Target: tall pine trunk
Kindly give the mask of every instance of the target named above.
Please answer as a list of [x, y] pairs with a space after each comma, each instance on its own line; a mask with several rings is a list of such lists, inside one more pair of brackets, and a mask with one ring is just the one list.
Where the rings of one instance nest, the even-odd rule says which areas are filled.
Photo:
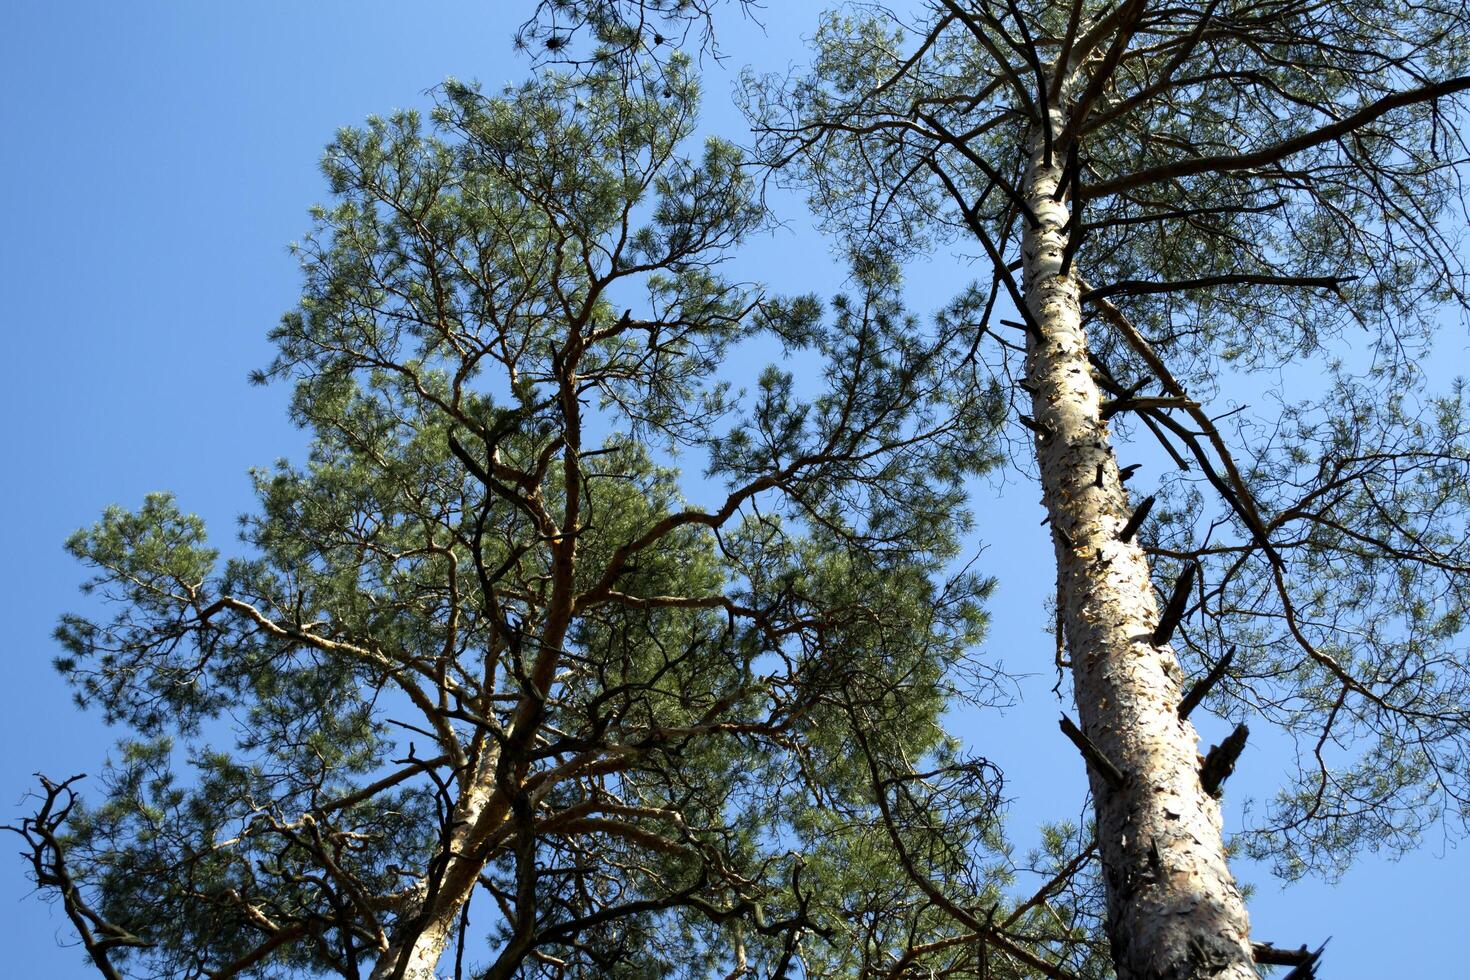
[[454, 809], [447, 853], [447, 863], [431, 894], [425, 889], [414, 915], [402, 917], [398, 934], [389, 948], [379, 955], [369, 980], [437, 980], [436, 967], [453, 935], [462, 910], [478, 882], [480, 863], [472, 857], [481, 838], [485, 836], [487, 823], [496, 820], [491, 807], [494, 768], [493, 764], [480, 766], [473, 781], [465, 787]]
[[[531, 765], [524, 754], [543, 723], [545, 706], [573, 614], [577, 535], [569, 534], [555, 548], [553, 584], [530, 679], [533, 691], [522, 696], [503, 740], [485, 745], [461, 787], [440, 857], [446, 862], [441, 874], [429, 876], [416, 917], [400, 916], [400, 934], [379, 958], [369, 980], [436, 980], [436, 970], [461, 914], [478, 884], [481, 871], [509, 836], [514, 838], [518, 885], [510, 934], [492, 965], [480, 974], [482, 980], [506, 980], [533, 945], [535, 920], [536, 839], [529, 822], [531, 804], [524, 792]], [[569, 474], [576, 472], [574, 458], [580, 443], [580, 407], [576, 400], [577, 378], [569, 372], [561, 387], [567, 422], [567, 466]], [[579, 519], [580, 484], [568, 477], [565, 527], [577, 528]]]
[[[477, 885], [492, 844], [503, 840], [511, 828], [511, 807], [503, 793], [496, 793], [497, 768], [501, 753], [498, 745], [490, 745], [470, 767], [450, 816], [449, 835], [438, 858], [445, 862], [441, 872], [435, 875], [432, 868], [412, 913], [402, 912], [391, 946], [380, 954], [368, 980], [437, 980], [436, 968], [455, 932], [458, 922]], [[516, 929], [502, 958], [513, 963], [525, 949], [526, 930]], [[500, 977], [506, 970], [499, 959], [483, 977]]]
[[436, 980], [439, 976], [436, 967], [454, 930], [458, 908], [452, 909], [447, 905], [425, 925], [409, 947], [394, 946], [380, 956], [369, 980]]
[[[1059, 568], [1059, 601], [1082, 730], [1123, 775], [1112, 781], [1095, 764], [1088, 764], [1108, 905], [1108, 930], [1119, 980], [1255, 979], [1246, 909], [1227, 866], [1218, 802], [1200, 785], [1195, 728], [1177, 715], [1181, 669], [1171, 648], [1151, 643], [1159, 618], [1146, 556], [1135, 540], [1123, 541], [1120, 534], [1131, 513], [1090, 367], [1076, 276], [1062, 274], [1069, 201], [1052, 196], [1062, 178], [1065, 148], [1057, 146], [1046, 161], [1038, 134], [1023, 192], [1040, 223], [1023, 240], [1025, 301], [1040, 334], [1029, 339], [1025, 370], [1039, 432], [1035, 450]], [[1061, 113], [1053, 113], [1054, 132], [1062, 132]]]

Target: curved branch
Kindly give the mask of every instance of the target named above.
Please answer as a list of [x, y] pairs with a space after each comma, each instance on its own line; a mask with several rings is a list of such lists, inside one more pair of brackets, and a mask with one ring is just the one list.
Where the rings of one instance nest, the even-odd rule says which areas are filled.
[[1248, 153], [1215, 155], [1169, 163], [1091, 185], [1091, 193], [1097, 197], [1111, 195], [1157, 182], [1205, 173], [1224, 173], [1252, 169], [1269, 165], [1357, 130], [1395, 109], [1430, 101], [1470, 89], [1470, 76], [1458, 76], [1444, 81], [1387, 95], [1330, 124]]

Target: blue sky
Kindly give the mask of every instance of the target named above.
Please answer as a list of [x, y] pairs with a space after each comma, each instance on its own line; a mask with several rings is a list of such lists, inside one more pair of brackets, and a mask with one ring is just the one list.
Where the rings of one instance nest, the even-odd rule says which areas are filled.
[[[61, 551], [63, 538], [112, 502], [133, 506], [150, 490], [171, 489], [229, 545], [234, 517], [251, 505], [246, 469], [299, 453], [304, 438], [285, 420], [285, 389], [247, 386], [246, 373], [269, 359], [265, 333], [294, 300], [299, 276], [285, 246], [308, 228], [307, 207], [326, 195], [316, 158], [337, 127], [402, 106], [423, 105], [426, 90], [450, 75], [495, 85], [524, 76], [527, 67], [509, 45], [515, 18], [531, 2], [330, 0], [240, 3], [9, 0], [0, 10], [0, 189], [4, 205], [0, 236], [1, 325], [12, 368], [0, 392], [9, 462], [0, 490], [5, 562], [0, 570], [5, 678], [0, 700], [0, 823], [16, 816], [34, 770], [61, 776], [98, 769], [115, 734], [76, 707], [50, 666], [55, 616], [76, 604], [81, 572]], [[984, 569], [1002, 575], [990, 644], [1012, 670], [1032, 673], [1022, 705], [1001, 716], [956, 715], [956, 726], [975, 747], [1009, 769], [1015, 835], [1024, 841], [1038, 819], [1078, 812], [1082, 765], [1058, 734], [1043, 610], [1053, 571], [1034, 489], [1014, 477], [1006, 486], [977, 486]], [[1240, 877], [1258, 887], [1252, 910], [1257, 937], [1289, 946], [1333, 936], [1327, 974], [1337, 980], [1404, 974], [1456, 975], [1466, 853], [1436, 838], [1402, 863], [1366, 857], [1336, 886], [1306, 881], [1283, 891], [1264, 869], [1242, 864]], [[12, 976], [89, 976], [60, 912], [32, 898], [9, 838], [0, 838], [0, 930]], [[766, 12], [767, 34], [734, 17], [727, 21], [725, 68], [711, 66], [705, 126], [740, 140], [745, 128], [729, 103], [730, 73], [749, 60], [769, 71], [803, 59], [802, 43], [823, 4], [802, 2]], [[739, 271], [780, 291], [832, 293], [843, 278], [796, 199], [783, 202], [790, 227], [744, 250]], [[908, 289], [914, 309], [924, 314], [946, 301], [967, 279], [960, 264], [940, 259], [911, 269]], [[1273, 760], [1247, 751], [1244, 784], [1269, 786]]]

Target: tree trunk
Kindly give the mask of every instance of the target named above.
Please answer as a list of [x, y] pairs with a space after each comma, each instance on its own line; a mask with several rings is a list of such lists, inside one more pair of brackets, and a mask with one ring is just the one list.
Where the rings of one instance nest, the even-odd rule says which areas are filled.
[[[556, 548], [553, 590], [531, 678], [533, 690], [521, 698], [502, 744], [489, 745], [463, 786], [454, 808], [445, 854], [448, 862], [431, 896], [427, 890], [417, 919], [400, 916], [401, 934], [379, 958], [369, 980], [436, 980], [436, 967], [454, 931], [458, 916], [478, 885], [480, 873], [512, 829], [512, 812], [531, 767], [523, 755], [542, 723], [545, 700], [552, 684], [574, 607], [573, 579], [577, 537], [570, 533]], [[494, 980], [510, 975], [532, 943], [535, 914], [535, 835], [527, 833], [520, 842], [530, 850], [518, 852], [518, 891], [514, 932], [484, 977]], [[568, 404], [568, 471], [574, 472], [580, 417], [575, 397], [576, 375], [569, 375], [563, 386], [563, 398]], [[568, 477], [565, 527], [577, 527], [578, 484]], [[503, 753], [510, 762], [509, 791], [498, 784]]]
[[[1218, 803], [1200, 786], [1196, 730], [1177, 716], [1181, 670], [1171, 648], [1151, 644], [1159, 616], [1146, 557], [1136, 542], [1119, 540], [1131, 512], [1101, 410], [1100, 392], [1092, 377], [1075, 276], [1061, 276], [1069, 202], [1052, 199], [1063, 173], [1065, 147], [1055, 147], [1048, 163], [1038, 135], [1023, 191], [1041, 226], [1028, 229], [1023, 240], [1025, 304], [1041, 335], [1029, 339], [1026, 368], [1037, 426], [1036, 454], [1059, 567], [1060, 604], [1082, 730], [1123, 775], [1111, 781], [1096, 765], [1088, 764], [1108, 905], [1108, 930], [1119, 980], [1193, 980], [1201, 977], [1255, 980], [1246, 909], [1227, 866]], [[1064, 119], [1053, 113], [1053, 131], [1061, 133]]]
[[435, 968], [444, 951], [453, 932], [457, 910], [451, 913], [434, 916], [423, 928], [409, 948], [395, 946], [381, 956], [371, 975], [371, 980], [389, 980], [398, 976], [403, 980], [435, 980], [438, 976]]
[[[418, 916], [400, 915], [399, 933], [389, 948], [380, 955], [369, 980], [434, 980], [438, 975], [435, 969], [453, 935], [461, 910], [476, 886], [483, 862], [474, 857], [484, 839], [503, 819], [502, 809], [491, 806], [493, 796], [494, 758], [492, 753], [478, 768], [475, 778], [463, 790], [453, 812], [453, 822], [447, 853], [451, 856], [432, 899], [418, 909]], [[429, 898], [426, 891], [421, 902]]]

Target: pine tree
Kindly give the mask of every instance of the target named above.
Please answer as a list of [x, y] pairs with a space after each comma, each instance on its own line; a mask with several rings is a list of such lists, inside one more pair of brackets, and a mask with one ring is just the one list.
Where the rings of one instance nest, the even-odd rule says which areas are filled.
[[[496, 361], [552, 391], [564, 385], [569, 349], [607, 367], [595, 386], [631, 433], [588, 454], [566, 440], [583, 416], [575, 397], [538, 402], [509, 376], [502, 391], [456, 402], [453, 329], [417, 313], [381, 334], [382, 298], [417, 310], [442, 303], [430, 260], [399, 245], [445, 232], [388, 222], [388, 248], [339, 251], [337, 234], [378, 242], [380, 191], [339, 183], [356, 217], [329, 215], [321, 259], [350, 257], [339, 276], [312, 275], [302, 318], [283, 327], [277, 372], [298, 377], [301, 419], [326, 436], [323, 463], [370, 421], [468, 487], [445, 527], [470, 525], [474, 556], [508, 523], [535, 541], [501, 530], [498, 573], [522, 583], [509, 615], [484, 607], [475, 621], [509, 674], [501, 716], [451, 698], [443, 718], [456, 737], [530, 717], [556, 748], [590, 752], [556, 722], [525, 645], [578, 665], [553, 678], [595, 708], [573, 715], [609, 746], [642, 710], [640, 734], [697, 727], [645, 673], [679, 635], [688, 654], [658, 677], [710, 678], [696, 649], [748, 650], [758, 689], [779, 708], [752, 729], [708, 731], [709, 756], [649, 746], [617, 774], [663, 802], [652, 811], [570, 817], [603, 865], [489, 783], [485, 803], [457, 790], [462, 770], [413, 758], [383, 775], [384, 717], [361, 708], [361, 739], [333, 712], [330, 740], [360, 750], [277, 810], [304, 813], [354, 786], [429, 780], [343, 880], [319, 873], [329, 849], [282, 822], [249, 824], [290, 859], [270, 865], [295, 932], [261, 954], [272, 969], [345, 970], [377, 942], [394, 970], [443, 899], [457, 807], [499, 804], [505, 838], [481, 877], [504, 914], [500, 969], [555, 969], [546, 956], [598, 974], [787, 970], [798, 957], [812, 975], [1098, 976], [1083, 868], [1096, 847], [1118, 977], [1253, 977], [1255, 963], [1296, 962], [1307, 977], [1313, 960], [1251, 945], [1244, 905], [1229, 872], [1217, 800], [1252, 726], [1282, 732], [1298, 746], [1299, 771], [1239, 845], [1291, 875], [1340, 869], [1361, 848], [1412, 848], [1425, 828], [1462, 821], [1470, 803], [1465, 616], [1470, 594], [1470, 448], [1461, 387], [1431, 395], [1423, 377], [1441, 304], [1466, 301], [1456, 233], [1470, 13], [1461, 2], [1010, 2], [936, 0], [907, 16], [865, 6], [824, 19], [809, 77], [751, 80], [746, 92], [768, 166], [802, 186], [861, 262], [862, 296], [820, 321], [812, 302], [734, 301], [696, 248], [662, 271], [708, 273], [698, 351], [667, 351], [652, 332], [639, 367], [676, 380], [638, 387], [618, 370], [662, 314], [618, 317], [592, 271], [548, 300], [529, 321], [556, 323], [537, 360], [504, 344]], [[116, 623], [67, 623], [82, 690], [147, 733], [213, 716], [243, 696], [271, 709], [294, 766], [322, 751], [279, 720], [349, 683], [258, 668], [245, 685], [211, 674], [216, 648], [239, 664], [348, 655], [310, 646], [305, 627], [376, 637], [433, 590], [345, 572], [321, 558], [381, 533], [341, 515], [316, 523], [360, 478], [315, 482], [315, 471], [266, 480], [259, 562], [234, 562], [210, 588], [258, 581], [262, 622], [232, 609], [220, 636], [176, 596], [160, 607], [149, 588], [206, 574], [200, 530], [163, 500], [109, 518], [74, 544], [133, 605]], [[957, 476], [989, 464], [992, 405], [957, 409], [959, 393], [989, 392], [999, 381], [1024, 444], [1012, 459], [1040, 485], [1058, 563], [1058, 639], [1071, 668], [1080, 726], [1063, 724], [1085, 761], [1095, 808], [1095, 844], [1049, 839], [1052, 881], [1007, 907], [998, 877], [975, 869], [997, 849], [993, 772], [955, 759], [934, 726], [947, 668], [974, 637], [981, 582], [952, 586], [972, 604], [956, 619], [933, 585], [960, 526]], [[203, 816], [277, 785], [288, 765], [219, 781], [265, 742], [201, 760], [204, 792], [172, 789], [161, 744], [134, 747], [103, 810], [74, 812], [68, 785], [48, 784], [43, 810], [27, 824], [38, 879], [55, 886], [97, 961], [141, 943], [176, 970], [211, 932], [201, 908], [260, 938], [251, 902], [178, 887], [178, 851], [159, 844], [158, 825], [198, 841]], [[676, 43], [709, 41], [714, 0], [546, 0], [521, 39], [636, 104], [682, 76]], [[595, 537], [549, 533], [514, 500], [530, 473], [552, 513], [601, 480], [629, 479], [644, 517], [612, 530], [605, 560], [632, 576], [667, 545], [678, 557], [646, 586], [603, 597], [623, 618], [568, 637], [546, 650], [552, 606], [559, 556]], [[855, 426], [901, 464], [881, 467], [855, 442], [841, 463], [822, 456], [761, 489], [791, 513], [703, 511], [743, 529], [739, 536], [697, 518], [674, 540], [619, 553], [687, 509], [646, 441], [703, 447], [736, 496], [797, 458], [813, 412], [841, 430], [874, 392], [903, 435]], [[712, 322], [822, 354], [836, 399], [799, 405], [799, 383], [768, 372], [746, 421], [720, 430]], [[925, 333], [895, 307], [892, 263], [958, 241], [989, 268]], [[522, 196], [520, 139], [457, 169], [431, 193], [457, 199], [457, 179], [486, 167], [514, 187], [498, 214], [542, 214], [526, 233], [561, 262], [562, 184]], [[675, 798], [705, 816], [688, 866], [650, 862], [672, 839], [660, 820]], [[1150, 478], [1115, 454], [1147, 438], [1173, 463], [1139, 500], [1123, 484]], [[361, 887], [397, 833], [422, 861], [391, 864], [401, 895]], [[1189, 715], [1200, 705], [1240, 724], [1202, 759]], [[857, 657], [854, 671], [764, 670], [795, 646], [806, 656]], [[578, 147], [542, 172], [567, 173], [597, 156], [542, 117], [532, 131]], [[315, 305], [352, 312], [346, 344], [312, 334]], [[769, 784], [805, 789], [761, 796], [760, 816], [732, 827], [727, 804]], [[150, 867], [160, 912], [135, 926], [128, 898]], [[700, 708], [752, 723], [712, 680]], [[577, 778], [552, 814], [606, 801]], [[314, 490], [277, 513], [270, 489], [284, 477]], [[713, 253], [736, 243], [753, 218], [717, 220]], [[337, 668], [375, 710], [383, 679]], [[476, 101], [453, 88], [442, 119], [465, 120]], [[863, 371], [873, 336], [904, 356]], [[533, 768], [569, 758], [534, 744], [517, 747]], [[660, 204], [652, 233], [694, 226]], [[875, 632], [832, 633], [833, 607]], [[295, 580], [305, 556], [322, 567], [308, 594]], [[420, 291], [378, 293], [408, 268]], [[363, 468], [398, 458], [369, 439]], [[716, 591], [709, 608], [661, 601]], [[938, 497], [919, 493], [912, 474], [938, 478]], [[345, 613], [315, 599], [329, 579]], [[916, 751], [941, 765], [921, 780]]]
[[[1188, 2], [1180, 4], [942, 0], [925, 6], [907, 31], [898, 16], [862, 7], [824, 19], [809, 77], [750, 81], [748, 100], [770, 163], [804, 183], [834, 230], [899, 251], [962, 239], [990, 269], [954, 306], [979, 336], [990, 333], [994, 374], [1011, 380], [1056, 550], [1059, 620], [1082, 727], [1068, 729], [1087, 762], [1108, 899], [1108, 934], [1120, 978], [1255, 977], [1246, 910], [1228, 868], [1217, 798], [1253, 723], [1277, 725], [1297, 741], [1301, 769], [1245, 846], [1292, 874], [1338, 866], [1362, 846], [1410, 847], [1424, 827], [1466, 814], [1470, 681], [1465, 652], [1470, 454], [1462, 389], [1428, 396], [1422, 370], [1441, 303], [1466, 300], [1456, 247], [1465, 145], [1456, 128], [1470, 84], [1470, 9], [1459, 3]], [[1154, 437], [1175, 464], [1147, 497], [1126, 492], [1116, 435]], [[1200, 699], [1241, 724], [1201, 761], [1188, 712]], [[1260, 388], [1255, 373], [1276, 372], [1280, 415], [1252, 417], [1210, 406]], [[1209, 678], [1181, 704], [1186, 678], [1175, 650], [1186, 651]]]
[[[1461, 382], [1433, 392], [1424, 372], [1443, 305], [1468, 305], [1462, 260], [1465, 92], [1470, 91], [1470, 8], [1463, 3], [1210, 0], [1158, 6], [1139, 0], [935, 0], [898, 9], [860, 4], [823, 18], [809, 76], [749, 77], [746, 101], [771, 168], [808, 190], [831, 231], [899, 257], [958, 240], [991, 270], [949, 309], [972, 324], [971, 344], [1012, 387], [1015, 419], [1032, 445], [1015, 460], [1039, 482], [1056, 553], [1058, 641], [1070, 662], [1081, 727], [1062, 725], [1087, 762], [1108, 897], [1108, 932], [1119, 977], [1254, 976], [1245, 906], [1228, 870], [1217, 800], [1255, 721], [1285, 733], [1297, 750], [1298, 770], [1241, 845], [1288, 877], [1339, 870], [1362, 848], [1405, 851], [1432, 825], [1463, 829], [1470, 806], [1470, 682], [1464, 634], [1470, 587], [1470, 429]], [[588, 25], [619, 54], [656, 53], [657, 24], [710, 25], [716, 5], [633, 0], [540, 3], [541, 21]], [[1130, 497], [1114, 447], [1150, 438], [1173, 465], [1144, 497]], [[1189, 714], [1202, 702], [1239, 724], [1202, 759]], [[1210, 407], [1244, 397], [1277, 402], [1279, 412]], [[1180, 652], [1198, 667], [1186, 692]], [[1257, 946], [1258, 962], [1282, 962], [1279, 952]]]
[[[254, 475], [260, 507], [242, 521], [242, 552], [222, 562], [199, 521], [162, 493], [130, 511], [115, 507], [69, 541], [102, 611], [63, 618], [61, 667], [83, 702], [132, 731], [88, 806], [75, 780], [44, 781], [39, 810], [21, 823], [36, 883], [53, 890], [103, 976], [390, 978], [548, 976], [786, 975], [799, 958], [813, 976], [872, 973], [956, 932], [934, 903], [1002, 891], [1002, 880], [977, 869], [1001, 844], [998, 778], [983, 761], [964, 758], [941, 727], [953, 673], [981, 637], [986, 579], [950, 568], [967, 525], [961, 482], [993, 464], [999, 389], [972, 383], [949, 324], [921, 325], [898, 307], [891, 263], [858, 256], [849, 298], [776, 297], [722, 276], [720, 262], [765, 219], [735, 148], [715, 140], [686, 158], [698, 93], [686, 61], [674, 56], [651, 81], [607, 71], [544, 78], [494, 97], [450, 82], [428, 122], [409, 111], [340, 132], [322, 163], [334, 196], [301, 249], [305, 293], [273, 334], [279, 354], [257, 380], [293, 384], [292, 419], [312, 434], [309, 460]], [[800, 380], [773, 366], [738, 390], [719, 370], [733, 346], [763, 340], [813, 368]], [[676, 449], [707, 465], [716, 505], [694, 505], [668, 462]], [[476, 969], [477, 933], [491, 936], [492, 959]], [[1018, 962], [1046, 960], [1016, 945]]]

